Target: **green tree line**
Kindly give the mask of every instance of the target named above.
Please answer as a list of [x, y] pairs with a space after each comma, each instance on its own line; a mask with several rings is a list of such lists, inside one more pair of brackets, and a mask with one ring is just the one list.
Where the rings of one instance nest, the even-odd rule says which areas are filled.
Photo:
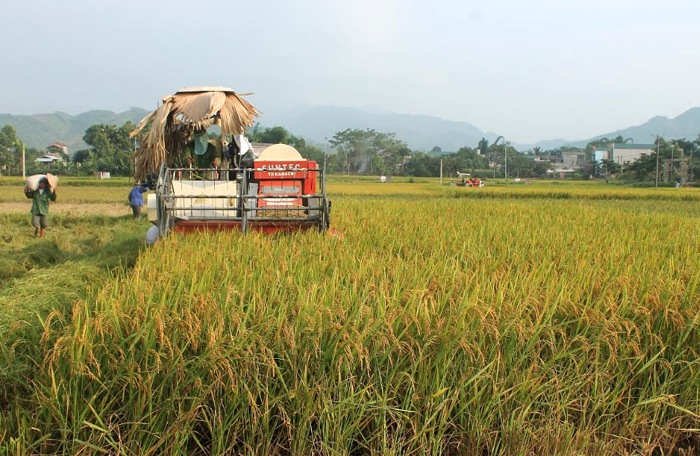
[[[90, 148], [76, 151], [72, 156], [64, 156], [63, 160], [48, 164], [35, 163], [36, 159], [42, 156], [46, 152], [31, 148], [25, 148], [25, 155], [26, 171], [28, 175], [50, 171], [56, 173], [77, 175], [82, 174], [91, 174], [97, 171], [107, 171], [115, 175], [129, 176], [133, 174], [132, 155], [134, 151], [135, 143], [127, 136], [135, 127], [134, 123], [128, 122], [121, 127], [99, 124], [88, 127], [82, 139]], [[21, 154], [23, 146], [22, 142], [17, 136], [15, 129], [10, 125], [5, 125], [0, 131], [0, 173], [8, 175], [21, 175], [22, 158]]]
[[[306, 158], [326, 167], [330, 173], [344, 174], [393, 175], [424, 177], [439, 177], [441, 167], [444, 176], [450, 177], [459, 172], [466, 172], [478, 177], [504, 177], [507, 165], [508, 177], [546, 177], [551, 175], [552, 165], [548, 158], [559, 157], [566, 152], [579, 152], [586, 155], [586, 161], [578, 173], [578, 177], [590, 176], [607, 177], [617, 175], [631, 181], [653, 181], [656, 175], [656, 154], [651, 154], [623, 167], [611, 160], [594, 161], [595, 149], [607, 148], [610, 143], [623, 143], [631, 141], [620, 136], [611, 139], [603, 138], [588, 143], [584, 148], [564, 147], [548, 150], [535, 147], [526, 151], [518, 151], [509, 143], [496, 140], [492, 145], [484, 137], [473, 147], [466, 145], [447, 155], [437, 146], [429, 152], [413, 150], [393, 133], [376, 131], [372, 129], [348, 129], [335, 133], [326, 145], [318, 145], [292, 133], [282, 126], [264, 128], [257, 124], [248, 130], [247, 135], [251, 142], [275, 144], [280, 143], [292, 145]], [[76, 151], [62, 163], [58, 162], [48, 165], [49, 170], [70, 174], [91, 174], [97, 171], [107, 171], [115, 175], [129, 176], [133, 174], [133, 154], [138, 144], [138, 138], [129, 139], [129, 134], [136, 126], [128, 122], [121, 126], [98, 124], [88, 128], [82, 138], [89, 148]], [[21, 174], [21, 152], [24, 147], [13, 126], [6, 125], [0, 129], [0, 174]], [[694, 140], [666, 140], [659, 138], [659, 160], [686, 158], [691, 162], [691, 174], [700, 178], [700, 136]], [[42, 155], [43, 151], [25, 147], [27, 173], [46, 172], [47, 166], [33, 161]], [[672, 177], [678, 177], [679, 164]]]

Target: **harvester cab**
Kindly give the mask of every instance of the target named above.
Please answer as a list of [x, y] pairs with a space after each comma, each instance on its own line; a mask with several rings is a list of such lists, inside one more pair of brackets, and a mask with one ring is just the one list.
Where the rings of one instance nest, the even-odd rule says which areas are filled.
[[[164, 105], [142, 121], [134, 134], [147, 125], [150, 117], [153, 125], [136, 154], [137, 175], [148, 176], [156, 163], [158, 167], [154, 193], [147, 196], [148, 219], [158, 227], [158, 236], [164, 236], [171, 232], [239, 230], [245, 233], [252, 230], [270, 233], [317, 230], [326, 232], [329, 228], [331, 204], [326, 195], [325, 172], [315, 161], [306, 160], [294, 147], [283, 144], [250, 144], [242, 134], [257, 113], [250, 104], [239, 103], [242, 99], [230, 89], [218, 88], [184, 89], [174, 95], [163, 99]], [[219, 125], [222, 133], [218, 144], [204, 144], [199, 148], [217, 159], [196, 157], [193, 164], [191, 149], [189, 159], [183, 159], [187, 145], [183, 143], [193, 129], [214, 125]], [[153, 135], [153, 128], [163, 125], [164, 132]], [[239, 112], [225, 112], [226, 105], [233, 105]], [[200, 100], [203, 104], [190, 112], [184, 109], [196, 105]], [[231, 124], [232, 120], [246, 119], [245, 114], [250, 114], [246, 121]], [[202, 106], [208, 109], [202, 115]]]

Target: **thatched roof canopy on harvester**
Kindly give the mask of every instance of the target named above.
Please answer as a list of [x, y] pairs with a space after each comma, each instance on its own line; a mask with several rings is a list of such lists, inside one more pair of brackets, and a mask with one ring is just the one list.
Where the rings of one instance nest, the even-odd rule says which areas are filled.
[[208, 128], [215, 124], [220, 125], [222, 136], [241, 134], [251, 125], [259, 114], [256, 108], [231, 89], [223, 87], [195, 87], [181, 89], [173, 95], [164, 97], [160, 106], [141, 121], [135, 130], [131, 132], [130, 137], [135, 136], [150, 124], [150, 129], [146, 132], [134, 157], [135, 179], [144, 179], [148, 173], [156, 172], [162, 162], [173, 165], [179, 161], [187, 132], [199, 128]]

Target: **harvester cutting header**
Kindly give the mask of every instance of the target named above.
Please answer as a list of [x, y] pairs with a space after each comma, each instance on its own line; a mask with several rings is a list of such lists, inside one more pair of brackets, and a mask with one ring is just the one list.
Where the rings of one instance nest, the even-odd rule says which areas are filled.
[[[135, 155], [135, 178], [141, 180], [148, 180], [155, 189], [155, 194], [149, 194], [147, 203], [149, 220], [157, 226], [159, 237], [171, 231], [238, 229], [242, 231], [284, 232], [314, 229], [325, 231], [329, 228], [330, 204], [325, 191], [325, 170], [319, 168], [317, 162], [305, 160], [296, 149], [287, 145], [254, 145], [247, 140], [245, 133], [259, 115], [256, 108], [231, 89], [222, 87], [184, 88], [162, 99], [162, 105], [143, 119], [130, 136], [141, 136], [141, 145]], [[222, 131], [218, 140], [210, 140], [206, 130], [216, 124]]]

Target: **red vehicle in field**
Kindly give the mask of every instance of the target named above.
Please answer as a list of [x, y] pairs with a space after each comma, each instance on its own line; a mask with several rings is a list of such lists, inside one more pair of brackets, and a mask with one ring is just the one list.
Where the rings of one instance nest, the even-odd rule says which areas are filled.
[[157, 224], [161, 237], [170, 231], [181, 232], [208, 230], [234, 229], [245, 232], [252, 230], [268, 233], [314, 230], [327, 231], [330, 223], [330, 202], [325, 195], [325, 175], [316, 162], [306, 160], [291, 146], [280, 144], [270, 146], [263, 150], [250, 167], [200, 169], [163, 167], [159, 175], [155, 193], [148, 197], [149, 220]]
[[[227, 229], [245, 232], [252, 230], [268, 233], [314, 230], [329, 231], [331, 202], [326, 197], [325, 172], [316, 162], [304, 159], [296, 149], [284, 144], [253, 145], [242, 135], [258, 113], [255, 108], [230, 89], [220, 87], [185, 88], [163, 99], [163, 105], [144, 119], [132, 135], [136, 135], [147, 125], [152, 125], [135, 157], [137, 178], [151, 177], [149, 186], [156, 191], [147, 197], [148, 219], [158, 227], [158, 236], [166, 236], [169, 232], [210, 231]], [[219, 141], [205, 138], [206, 128], [217, 124], [222, 131]]]
[[460, 180], [456, 185], [466, 187], [483, 187], [485, 182], [477, 178], [470, 178], [470, 174], [464, 173], [458, 173], [457, 174]]

